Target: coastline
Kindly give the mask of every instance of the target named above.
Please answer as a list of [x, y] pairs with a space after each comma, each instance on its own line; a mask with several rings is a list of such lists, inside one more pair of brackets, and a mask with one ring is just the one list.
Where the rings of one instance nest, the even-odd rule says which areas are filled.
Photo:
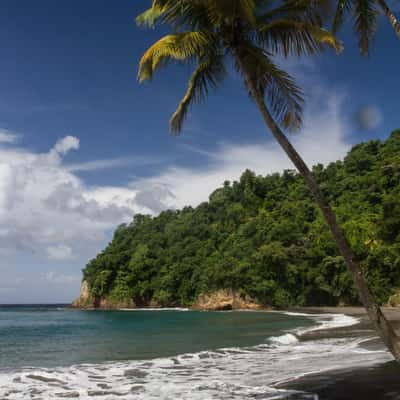
[[[105, 396], [104, 398], [152, 398], [156, 395], [160, 398], [185, 398], [196, 393], [197, 399], [216, 398], [222, 393], [228, 399], [260, 398], [300, 400], [311, 399], [342, 400], [362, 398], [373, 399], [389, 399], [397, 397], [359, 397], [357, 390], [361, 381], [363, 389], [374, 383], [369, 392], [376, 393], [384, 385], [388, 390], [385, 394], [398, 393], [396, 365], [390, 364], [390, 374], [386, 374], [389, 356], [379, 348], [379, 343], [366, 340], [374, 336], [368, 324], [365, 314], [361, 308], [297, 308], [288, 310], [262, 310], [266, 312], [312, 317], [314, 324], [300, 324], [296, 327], [281, 328], [264, 342], [253, 346], [230, 346], [192, 352], [180, 352], [176, 355], [90, 363], [78, 363], [53, 369], [39, 367], [21, 368], [0, 375], [0, 392], [12, 399], [20, 400], [22, 395], [41, 394], [42, 398]], [[70, 313], [75, 318], [103, 318], [110, 319], [123, 317], [123, 313], [96, 315]], [[196, 318], [217, 317], [213, 315], [193, 313]], [[358, 351], [360, 342], [372, 351]], [[229, 318], [230, 311], [221, 311], [223, 318]], [[241, 310], [250, 313], [256, 310]], [[256, 317], [264, 320], [263, 315]], [[162, 317], [155, 314], [157, 320]]]
[[[313, 394], [317, 400], [352, 400], [356, 399], [371, 400], [400, 400], [400, 365], [394, 361], [390, 361], [373, 365], [361, 365], [350, 368], [339, 368], [313, 373], [306, 374], [296, 379], [278, 384], [276, 388]], [[361, 349], [370, 350], [380, 350], [384, 351], [384, 347], [379, 338], [377, 338], [366, 313], [364, 309], [360, 307], [302, 307], [289, 310], [295, 312], [303, 312], [311, 314], [337, 313], [358, 318], [359, 322], [355, 325], [337, 329], [337, 334], [342, 337], [361, 337], [370, 336], [370, 339], [366, 338], [360, 345]], [[396, 308], [384, 307], [384, 312], [388, 319], [394, 322], [396, 332], [400, 334], [400, 309]], [[302, 340], [311, 340], [331, 336], [336, 328], [331, 329], [311, 331], [302, 336]], [[289, 399], [295, 400], [305, 398], [300, 395]]]
[[[317, 374], [312, 374], [304, 376], [296, 380], [283, 384], [277, 386], [277, 388], [302, 392], [312, 393], [318, 396], [317, 400], [353, 400], [357, 399], [368, 400], [396, 400], [400, 399], [400, 365], [394, 361], [381, 364], [363, 367], [329, 371]], [[294, 396], [293, 400], [297, 399]]]

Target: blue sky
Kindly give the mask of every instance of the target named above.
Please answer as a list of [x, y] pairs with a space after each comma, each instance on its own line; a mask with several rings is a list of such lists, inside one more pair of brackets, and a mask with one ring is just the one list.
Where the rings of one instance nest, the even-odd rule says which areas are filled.
[[[269, 138], [255, 108], [247, 97], [239, 77], [233, 75], [208, 102], [191, 111], [182, 137], [174, 138], [168, 134], [168, 119], [183, 92], [189, 69], [173, 67], [158, 76], [152, 84], [137, 85], [136, 78], [138, 60], [146, 48], [162, 35], [163, 31], [138, 29], [134, 23], [134, 17], [150, 3], [145, 0], [120, 0], [114, 7], [109, 0], [57, 1], [3, 0], [0, 18], [0, 220], [0, 303], [31, 302], [68, 302], [78, 293], [81, 267], [107, 243], [116, 225], [130, 219], [135, 212], [156, 213], [165, 208], [197, 204], [226, 179], [236, 179], [247, 166], [262, 174], [287, 168], [291, 165]], [[400, 119], [398, 111], [400, 44], [383, 18], [369, 58], [360, 58], [350, 27], [340, 34], [345, 44], [345, 52], [338, 57], [332, 52], [307, 60], [292, 59], [281, 62], [304, 87], [308, 100], [303, 131], [292, 138], [308, 162], [328, 162], [344, 156], [352, 143], [373, 138], [385, 138], [393, 130], [400, 127]], [[356, 114], [366, 108], [374, 115], [367, 128], [359, 125]]]

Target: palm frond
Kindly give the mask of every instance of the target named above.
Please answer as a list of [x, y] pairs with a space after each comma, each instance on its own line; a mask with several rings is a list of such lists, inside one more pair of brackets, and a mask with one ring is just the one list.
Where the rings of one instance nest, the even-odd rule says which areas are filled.
[[205, 99], [210, 88], [215, 87], [222, 80], [226, 73], [223, 62], [223, 55], [235, 54], [240, 50], [244, 55], [245, 63], [258, 92], [266, 98], [272, 114], [283, 127], [293, 130], [300, 128], [302, 120], [303, 95], [293, 78], [272, 61], [272, 56], [281, 55], [285, 56], [311, 54], [322, 51], [327, 47], [333, 47], [338, 53], [341, 49], [341, 43], [329, 32], [322, 28], [321, 10], [328, 0], [282, 0], [277, 4], [268, 0], [153, 0], [152, 7], [139, 17], [139, 23], [149, 26], [165, 23], [171, 26], [176, 33], [164, 37], [149, 48], [142, 58], [139, 68], [139, 81], [151, 79], [156, 70], [171, 60], [184, 63], [194, 61], [197, 65], [189, 82], [186, 93], [170, 121], [171, 132], [176, 133], [180, 131], [189, 109], [194, 104]]
[[171, 59], [177, 61], [186, 62], [209, 49], [213, 42], [211, 33], [201, 32], [190, 32], [182, 32], [165, 36], [154, 44], [146, 51], [141, 60], [139, 66], [138, 78], [140, 82], [151, 79], [154, 73], [159, 66], [164, 64]]
[[174, 4], [173, 6], [169, 7], [164, 16], [163, 20], [175, 29], [179, 29], [188, 27], [193, 30], [204, 30], [208, 29], [212, 30], [213, 26], [209, 18], [208, 0], [171, 0]]
[[255, 26], [256, 24], [256, 5], [254, 0], [239, 0], [238, 3], [239, 15], [251, 26]]
[[338, 0], [338, 2], [333, 20], [332, 29], [335, 34], [342, 26], [343, 25], [346, 14], [350, 13], [353, 6], [353, 1], [351, 0]]
[[152, 7], [145, 11], [141, 14], [136, 17], [136, 23], [138, 26], [142, 26], [151, 28], [155, 28], [154, 27], [157, 21], [161, 16], [163, 13], [163, 9], [157, 6], [153, 7]]
[[378, 13], [375, 4], [373, 0], [357, 0], [354, 4], [354, 9], [353, 9], [355, 24], [354, 28], [358, 35], [359, 39], [359, 47], [362, 54], [364, 55], [368, 54], [370, 43], [376, 31], [377, 21], [377, 15]]
[[290, 19], [280, 19], [259, 27], [257, 34], [257, 41], [262, 47], [268, 49], [275, 54], [281, 54], [286, 57], [290, 55], [298, 55], [313, 54], [322, 51], [326, 45], [334, 49], [339, 54], [342, 50], [342, 43], [336, 39], [333, 34], [317, 25], [308, 23], [295, 21]]
[[196, 69], [193, 73], [189, 81], [187, 90], [177, 109], [172, 116], [170, 120], [170, 129], [175, 135], [181, 131], [184, 121], [190, 108], [194, 104], [205, 100], [208, 94], [210, 88], [216, 88], [219, 83], [226, 77], [226, 70], [224, 64], [222, 55], [216, 55], [210, 54], [209, 56], [200, 61]]
[[[249, 73], [251, 80], [256, 88], [257, 92], [265, 96], [266, 100], [270, 107], [270, 111], [274, 116], [279, 124], [288, 129], [293, 131], [299, 129], [302, 124], [303, 94], [301, 90], [290, 75], [273, 63], [267, 53], [262, 49], [248, 44], [240, 49], [240, 54], [246, 66], [246, 73]], [[238, 71], [244, 74], [239, 65], [235, 65]]]
[[258, 25], [270, 23], [272, 21], [278, 19], [284, 19], [288, 18], [309, 23], [320, 23], [320, 17], [322, 13], [326, 8], [327, 4], [327, 0], [285, 0], [281, 6], [271, 8], [261, 13], [257, 16]]
[[[208, 7], [208, 0], [154, 0], [152, 5], [153, 13], [157, 18], [157, 22], [169, 24], [171, 26], [176, 30], [183, 28], [186, 29], [198, 30], [200, 26], [202, 30], [212, 25], [208, 15], [209, 12]], [[138, 22], [146, 21], [145, 16], [140, 18]], [[149, 19], [151, 23], [154, 16], [150, 15]]]
[[202, 0], [198, 1], [184, 0], [153, 0], [151, 7], [136, 17], [136, 25], [153, 28], [158, 23], [166, 23], [177, 29], [182, 27], [189, 28], [189, 27], [195, 31], [200, 24], [204, 30], [204, 28], [207, 22], [207, 12], [207, 1]]
[[159, 19], [174, 6], [177, 6], [179, 2], [171, 0], [152, 0], [152, 6], [148, 9], [136, 17], [136, 25], [141, 26], [149, 27], [153, 28]]
[[208, 16], [213, 25], [219, 26], [224, 23], [233, 23], [237, 18], [249, 25], [254, 26], [256, 22], [256, 18], [255, 13], [256, 9], [256, 5], [254, 0], [206, 0], [208, 4]]

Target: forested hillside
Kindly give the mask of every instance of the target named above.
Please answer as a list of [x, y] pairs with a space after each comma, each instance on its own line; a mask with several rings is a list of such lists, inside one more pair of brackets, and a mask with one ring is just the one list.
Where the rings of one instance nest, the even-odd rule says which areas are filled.
[[[329, 305], [357, 303], [357, 296], [342, 259], [338, 254], [330, 234], [300, 177], [293, 171], [257, 177], [252, 171], [245, 171], [239, 182], [227, 182], [211, 194], [209, 200], [195, 208], [187, 207], [181, 210], [165, 211], [156, 217], [136, 215], [131, 224], [119, 226], [109, 246], [87, 265], [83, 273], [94, 299], [106, 298], [111, 302], [119, 303], [133, 300], [136, 305], [147, 305], [151, 302], [167, 306], [192, 304], [199, 295], [223, 288], [235, 290], [256, 300], [263, 305], [282, 307], [290, 305]], [[355, 146], [343, 161], [338, 161], [325, 167], [318, 165], [312, 169], [334, 208], [350, 242], [359, 257], [375, 295], [384, 304], [400, 285], [400, 131], [395, 131], [386, 142], [372, 141]]]

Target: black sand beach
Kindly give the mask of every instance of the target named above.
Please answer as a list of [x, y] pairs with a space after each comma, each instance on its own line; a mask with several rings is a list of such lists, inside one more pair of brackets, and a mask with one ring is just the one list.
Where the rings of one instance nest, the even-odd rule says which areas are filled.
[[[303, 392], [311, 393], [316, 395], [315, 400], [400, 400], [400, 364], [393, 361], [388, 363], [367, 367], [361, 365], [356, 369], [349, 369], [329, 371], [305, 376], [293, 381], [280, 385], [281, 388]], [[373, 335], [373, 330], [363, 309], [352, 307], [344, 308], [316, 308], [297, 310], [298, 311], [321, 313], [326, 312], [342, 313], [360, 318], [360, 324], [347, 328], [338, 330], [337, 334], [345, 336], [350, 335], [365, 335], [368, 331]], [[395, 323], [396, 329], [400, 334], [400, 309], [386, 308], [384, 311], [386, 316]], [[385, 348], [378, 338], [367, 342], [363, 346], [367, 348]], [[290, 400], [304, 399], [301, 395], [293, 395]], [[323, 337], [325, 333], [320, 331], [312, 334]]]
[[[400, 400], [400, 365], [394, 361], [385, 364], [373, 367], [348, 370], [342, 370], [307, 376], [290, 383], [282, 386], [286, 389], [302, 391], [316, 394], [318, 400], [395, 400]], [[292, 400], [296, 399], [295, 395]]]

